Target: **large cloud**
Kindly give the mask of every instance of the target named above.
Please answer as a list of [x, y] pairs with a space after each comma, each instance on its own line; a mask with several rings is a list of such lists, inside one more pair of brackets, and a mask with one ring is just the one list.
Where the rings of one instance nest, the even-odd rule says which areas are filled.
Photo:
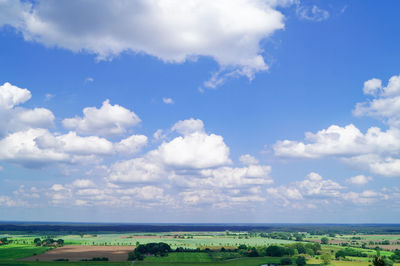
[[7, 82], [0, 86], [0, 136], [9, 133], [32, 128], [45, 128], [52, 127], [55, 118], [53, 114], [50, 110], [43, 108], [26, 109], [17, 105], [23, 104], [31, 98], [31, 92], [26, 89], [22, 89]]
[[100, 109], [98, 109], [95, 107], [88, 107], [83, 110], [84, 117], [79, 117], [64, 119], [63, 122], [63, 126], [68, 129], [73, 129], [82, 134], [103, 135], [116, 135], [125, 133], [129, 127], [132, 127], [140, 122], [140, 118], [133, 112], [121, 106], [117, 105], [111, 105], [107, 99], [103, 103]]
[[216, 0], [212, 1], [196, 0], [187, 1], [171, 0], [150, 1], [146, 0], [124, 1], [99, 0], [83, 1], [73, 0], [60, 2], [56, 0], [45, 1], [37, 0], [34, 5], [24, 2], [18, 2], [10, 0], [3, 0], [0, 4], [0, 25], [7, 24], [14, 26], [22, 33], [25, 39], [42, 43], [47, 46], [56, 46], [78, 52], [83, 50], [97, 55], [98, 59], [109, 59], [125, 51], [131, 51], [135, 53], [143, 53], [154, 56], [165, 62], [180, 63], [202, 56], [210, 57], [217, 61], [221, 68], [220, 72], [207, 84], [212, 87], [221, 82], [221, 72], [228, 70], [231, 75], [243, 75], [253, 78], [255, 72], [269, 69], [261, 54], [260, 41], [270, 36], [276, 31], [284, 28], [284, 15], [275, 8], [279, 5], [287, 5], [296, 1], [280, 0], [273, 1], [263, 0]]
[[400, 128], [400, 75], [398, 76], [392, 76], [389, 81], [386, 87], [382, 87], [382, 81], [376, 78], [369, 80], [364, 83], [364, 93], [368, 95], [369, 94], [373, 96], [373, 100], [357, 104], [354, 113], [357, 116], [370, 116], [380, 118], [387, 122], [390, 126]]
[[9, 109], [13, 108], [14, 106], [18, 105], [27, 101], [31, 98], [31, 94], [29, 90], [19, 88], [7, 82], [0, 86], [0, 108]]
[[365, 169], [377, 174], [387, 176], [400, 176], [400, 85], [400, 76], [394, 76], [390, 78], [386, 87], [382, 87], [382, 81], [375, 78], [365, 82], [363, 90], [366, 95], [372, 95], [373, 99], [356, 105], [354, 114], [358, 116], [369, 116], [379, 118], [386, 122], [389, 127], [385, 131], [378, 127], [371, 127], [364, 133], [359, 130], [355, 125], [351, 124], [344, 127], [333, 125], [316, 133], [306, 133], [304, 142], [300, 141], [286, 140], [275, 142], [274, 149], [276, 155], [284, 157], [311, 158], [320, 158], [328, 156], [336, 157], [348, 163]]
[[184, 135], [175, 138], [171, 141], [162, 143], [154, 153], [153, 156], [159, 157], [166, 165], [179, 168], [194, 168], [194, 169], [215, 167], [231, 163], [229, 156], [229, 148], [224, 142], [223, 137], [215, 134], [208, 134], [204, 132], [203, 123], [201, 120], [189, 119], [187, 120], [179, 121], [171, 128]]

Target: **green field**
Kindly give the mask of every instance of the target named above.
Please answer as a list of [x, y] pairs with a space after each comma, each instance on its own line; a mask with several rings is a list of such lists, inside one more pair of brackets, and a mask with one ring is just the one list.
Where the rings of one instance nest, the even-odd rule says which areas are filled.
[[[281, 258], [262, 257], [258, 257], [256, 258], [241, 258], [224, 261], [214, 262], [190, 262], [186, 261], [184, 262], [180, 262], [179, 265], [196, 266], [194, 265], [215, 266], [259, 266], [263, 264], [270, 263], [279, 263], [281, 259]], [[142, 261], [138, 262], [135, 262], [135, 265], [140, 265], [163, 266], [168, 266], [177, 265], [176, 262], [167, 262], [163, 261], [157, 262], [151, 262]]]
[[137, 242], [144, 244], [154, 242], [163, 242], [168, 244], [173, 248], [179, 247], [190, 248], [223, 247], [231, 247], [238, 246], [242, 244], [253, 246], [259, 246], [271, 244], [282, 244], [291, 243], [294, 241], [275, 239], [271, 239], [259, 237], [246, 238], [242, 238], [231, 236], [223, 236], [219, 235], [211, 236], [195, 236], [192, 238], [184, 238], [186, 239], [175, 238], [162, 234], [154, 234], [151, 238], [135, 237], [135, 235], [117, 234], [100, 234], [95, 237], [90, 235], [82, 237], [78, 235], [56, 236], [65, 239], [65, 244], [82, 245], [136, 245]]
[[37, 247], [30, 245], [26, 245], [8, 244], [10, 245], [6, 245], [0, 246], [0, 260], [13, 260], [32, 256], [35, 254], [41, 254], [46, 252], [46, 251], [50, 249], [46, 247]]

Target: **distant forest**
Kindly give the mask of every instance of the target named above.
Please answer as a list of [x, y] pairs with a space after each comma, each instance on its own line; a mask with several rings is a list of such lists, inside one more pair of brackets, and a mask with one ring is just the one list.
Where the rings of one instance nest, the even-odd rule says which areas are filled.
[[354, 233], [371, 234], [396, 234], [400, 233], [400, 224], [118, 224], [84, 223], [68, 223], [24, 222], [0, 222], [0, 233], [17, 233], [21, 232], [28, 233], [36, 233], [55, 232], [60, 234], [89, 233], [136, 232], [146, 233], [169, 232], [215, 232], [228, 231], [267, 232], [307, 232], [311, 234], [320, 235], [332, 233], [337, 234], [350, 234]]

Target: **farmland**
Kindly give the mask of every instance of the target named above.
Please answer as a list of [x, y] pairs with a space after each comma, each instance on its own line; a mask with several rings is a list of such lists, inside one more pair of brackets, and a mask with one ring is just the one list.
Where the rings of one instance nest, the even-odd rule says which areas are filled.
[[[135, 260], [135, 265], [260, 265], [269, 263], [280, 264], [283, 260], [294, 265], [299, 257], [304, 257], [308, 265], [321, 265], [328, 260], [331, 265], [371, 265], [374, 257], [378, 255], [390, 265], [400, 265], [396, 261], [400, 259], [394, 251], [397, 247], [400, 237], [398, 232], [392, 233], [384, 232], [384, 227], [368, 228], [360, 227], [358, 232], [352, 228], [344, 227], [340, 233], [340, 227], [334, 227], [334, 233], [331, 227], [307, 225], [303, 228], [279, 227], [280, 231], [275, 227], [254, 230], [251, 226], [246, 230], [231, 230], [221, 227], [216, 228], [226, 230], [196, 231], [177, 231], [173, 230], [162, 232], [147, 231], [117, 232], [98, 231], [85, 225], [85, 232], [79, 227], [74, 227], [75, 231], [62, 231], [36, 230], [0, 231], [0, 237], [4, 242], [0, 247], [0, 265], [131, 265], [131, 260]], [[162, 243], [169, 249], [160, 253], [153, 253], [149, 248], [157, 243]]]

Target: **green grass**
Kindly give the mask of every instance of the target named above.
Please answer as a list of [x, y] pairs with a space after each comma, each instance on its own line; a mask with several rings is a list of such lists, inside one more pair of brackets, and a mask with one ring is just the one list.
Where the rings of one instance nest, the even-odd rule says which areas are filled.
[[145, 262], [176, 262], [174, 263], [181, 262], [212, 262], [213, 260], [208, 253], [202, 252], [179, 252], [177, 253], [169, 253], [168, 256], [163, 257], [157, 256], [147, 256], [144, 261]]
[[36, 253], [37, 254], [41, 254], [46, 252], [46, 251], [50, 249], [46, 247], [37, 247], [30, 245], [24, 245], [11, 244], [7, 245], [4, 245], [0, 246], [0, 260], [11, 260], [23, 258], [32, 256]]
[[211, 257], [214, 261], [219, 261], [231, 259], [242, 257], [236, 252], [212, 252], [210, 253], [209, 253]]
[[138, 266], [142, 265], [161, 266], [183, 265], [188, 266], [202, 265], [207, 266], [259, 266], [263, 264], [272, 263], [279, 263], [281, 259], [282, 258], [262, 257], [251, 258], [245, 257], [247, 258], [241, 258], [224, 261], [216, 262], [185, 262], [177, 264], [175, 263], [177, 262], [151, 262], [141, 261], [135, 262], [135, 266], [138, 265]]

